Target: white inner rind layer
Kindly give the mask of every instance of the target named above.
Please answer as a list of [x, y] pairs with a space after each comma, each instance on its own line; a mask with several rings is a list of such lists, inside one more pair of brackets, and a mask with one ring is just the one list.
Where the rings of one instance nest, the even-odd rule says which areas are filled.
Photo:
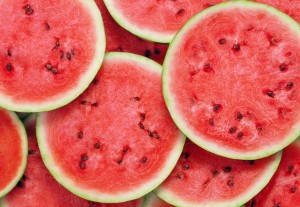
[[263, 4], [246, 1], [233, 1], [231, 2], [222, 3], [204, 10], [192, 18], [177, 34], [171, 43], [167, 52], [163, 66], [163, 92], [165, 101], [168, 109], [175, 123], [182, 132], [196, 144], [208, 151], [218, 155], [233, 159], [250, 160], [260, 159], [261, 158], [266, 157], [279, 151], [294, 141], [300, 134], [300, 120], [292, 126], [291, 125], [289, 133], [278, 142], [276, 143], [272, 142], [254, 151], [238, 151], [231, 148], [224, 147], [216, 142], [212, 142], [203, 135], [199, 136], [197, 132], [193, 131], [191, 127], [184, 120], [186, 119], [179, 112], [178, 108], [181, 106], [176, 103], [174, 96], [169, 88], [172, 88], [171, 81], [172, 59], [177, 57], [175, 56], [178, 46], [182, 44], [181, 39], [188, 34], [190, 28], [193, 28], [202, 19], [220, 11], [240, 9], [262, 9], [271, 14], [278, 17], [284, 23], [289, 26], [290, 30], [300, 37], [300, 25], [293, 19], [289, 16], [272, 7]]
[[117, 7], [118, 1], [114, 0], [103, 0], [107, 8], [111, 15], [118, 24], [122, 27], [135, 35], [139, 36], [140, 38], [155, 42], [162, 43], [170, 43], [174, 37], [176, 33], [171, 32], [167, 32], [152, 30], [136, 25], [135, 22], [131, 22]]
[[[185, 141], [185, 137], [178, 129], [178, 135], [175, 140], [176, 140], [173, 150], [169, 154], [167, 159], [160, 171], [156, 172], [152, 179], [146, 181], [142, 184], [138, 186], [134, 186], [134, 188], [126, 192], [112, 193], [103, 192], [99, 190], [86, 189], [85, 187], [81, 187], [79, 181], [74, 180], [67, 175], [60, 166], [56, 163], [52, 154], [53, 153], [48, 145], [46, 132], [48, 128], [47, 117], [47, 112], [43, 113], [39, 113], [37, 117], [37, 138], [40, 151], [43, 161], [50, 172], [57, 181], [66, 188], [73, 193], [85, 199], [95, 201], [95, 202], [112, 203], [123, 202], [139, 198], [145, 195], [153, 190], [166, 179], [171, 172], [175, 166], [179, 158], [184, 146]], [[161, 73], [161, 65], [147, 58], [133, 54], [112, 52], [107, 54], [104, 59], [114, 59], [118, 60], [125, 59], [134, 61], [145, 66], [144, 68], [150, 72], [154, 72]]]
[[[234, 207], [241, 206], [247, 202], [262, 190], [269, 182], [276, 171], [279, 165], [282, 155], [281, 151], [276, 154], [276, 157], [273, 162], [271, 162], [261, 174], [259, 179], [253, 181], [253, 186], [245, 186], [245, 191], [241, 194], [231, 199], [227, 200], [215, 200], [200, 202], [198, 203], [183, 199], [183, 198], [176, 194], [176, 188], [173, 193], [171, 189], [166, 189], [162, 187], [158, 187], [155, 192], [160, 198], [171, 204], [175, 206], [202, 207]], [[221, 188], [220, 191], [221, 194]]]
[[[16, 126], [18, 133], [18, 134], [20, 137], [21, 142], [21, 146], [16, 146], [21, 148], [20, 149], [22, 154], [22, 158], [21, 163], [14, 178], [9, 183], [4, 189], [0, 191], [0, 198], [2, 197], [11, 191], [17, 184], [23, 175], [26, 168], [27, 162], [28, 149], [28, 145], [27, 136], [25, 128], [23, 124], [18, 117], [14, 112], [6, 111], [7, 116], [9, 116], [12, 121], [12, 123]], [[9, 139], [9, 137], [1, 137], [5, 139]], [[2, 202], [3, 201], [0, 201], [0, 206]], [[0, 110], [4, 110], [2, 109], [0, 108]]]
[[[96, 36], [95, 45], [95, 52], [94, 56], [91, 60], [91, 64], [87, 66], [87, 70], [82, 74], [75, 87], [67, 91], [62, 91], [58, 94], [56, 96], [50, 97], [47, 100], [39, 102], [18, 102], [14, 101], [12, 97], [0, 93], [0, 106], [9, 110], [20, 112], [36, 112], [47, 111], [52, 110], [58, 108], [67, 104], [73, 100], [81, 94], [89, 85], [92, 81], [96, 75], [101, 66], [103, 59], [105, 51], [106, 43], [103, 23], [101, 15], [98, 8], [96, 4], [93, 0], [76, 0], [81, 2], [84, 7], [86, 7], [86, 11], [90, 13], [94, 22], [93, 24]], [[43, 96], [43, 94], [40, 95]]]

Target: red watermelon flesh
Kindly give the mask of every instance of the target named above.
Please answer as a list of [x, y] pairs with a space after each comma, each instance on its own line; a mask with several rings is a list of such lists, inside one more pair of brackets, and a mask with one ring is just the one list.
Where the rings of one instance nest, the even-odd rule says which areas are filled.
[[175, 206], [187, 206], [192, 207], [199, 206], [203, 207], [228, 206], [226, 207], [240, 206], [249, 200], [261, 190], [268, 182], [271, 178], [279, 164], [281, 153], [265, 158], [258, 160], [252, 160], [248, 161], [244, 160], [233, 160], [215, 155], [204, 150], [187, 139], [181, 157], [169, 177], [155, 190], [157, 195], [161, 198]]
[[29, 151], [28, 161], [26, 169], [24, 174], [22, 178], [14, 189], [0, 201], [0, 207], [19, 207], [21, 203], [23, 207], [92, 207], [141, 207], [143, 199], [131, 201], [125, 203], [113, 204], [105, 204], [97, 203], [85, 200], [76, 196], [68, 191], [58, 183], [55, 180], [51, 175], [45, 166], [42, 160], [37, 143], [35, 129], [35, 115], [31, 115], [30, 117], [26, 118], [25, 123], [27, 133], [28, 137]]
[[[267, 156], [283, 148], [296, 139], [299, 134], [300, 110], [299, 106], [300, 94], [297, 87], [300, 83], [299, 71], [300, 67], [300, 43], [300, 32], [298, 24], [292, 19], [280, 12], [267, 6], [249, 1], [232, 1], [209, 8], [192, 19], [176, 37], [170, 46], [164, 64], [164, 72], [163, 79], [164, 93], [167, 105], [174, 120], [181, 130], [197, 144], [210, 151], [226, 157], [238, 159], [255, 159]], [[231, 18], [234, 12], [235, 18]]]
[[19, 121], [17, 116], [11, 112], [5, 110], [0, 108], [0, 132], [1, 136], [0, 141], [0, 157], [1, 155], [0, 164], [0, 197], [7, 193], [16, 185], [22, 174], [25, 168], [26, 163], [27, 147], [27, 143], [25, 130], [21, 122]]
[[272, 6], [289, 15], [293, 18], [299, 23], [300, 23], [300, 1], [298, 0], [253, 0], [253, 1], [266, 4]]
[[300, 190], [299, 186], [300, 180], [300, 140], [297, 140], [283, 150], [282, 159], [277, 171], [267, 186], [256, 196], [248, 203], [245, 205], [248, 207], [265, 207], [269, 206], [273, 207], [294, 207], [299, 206], [300, 202]]
[[176, 163], [183, 146], [184, 138], [173, 122], [165, 106], [161, 90], [161, 66], [148, 58], [127, 53], [108, 53], [102, 67], [90, 87], [78, 98], [66, 106], [56, 110], [40, 114], [38, 121], [38, 140], [45, 163], [57, 180], [72, 192], [87, 199], [102, 202], [119, 202], [136, 198], [144, 195], [157, 187], [170, 172]]
[[5, 20], [0, 23], [0, 104], [4, 107], [16, 111], [43, 111], [52, 109], [66, 104], [79, 95], [88, 85], [92, 80], [101, 64], [104, 53], [105, 43], [103, 27], [100, 13], [95, 3], [89, 0], [74, 0], [70, 5], [70, 1], [26, 0], [27, 1], [11, 0], [2, 0], [0, 3], [0, 19]]
[[163, 63], [168, 44], [161, 44], [147, 41], [140, 38], [132, 34], [117, 24], [113, 18], [112, 18], [104, 4], [103, 0], [95, 0], [101, 12], [103, 20], [106, 36], [106, 52], [119, 51], [130, 52], [148, 57], [160, 63]]

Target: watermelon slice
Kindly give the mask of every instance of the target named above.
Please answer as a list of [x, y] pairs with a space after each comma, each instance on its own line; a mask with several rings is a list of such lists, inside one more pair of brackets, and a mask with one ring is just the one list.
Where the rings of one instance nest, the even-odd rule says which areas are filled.
[[149, 194], [145, 197], [145, 201], [144, 202], [143, 207], [175, 207], [172, 205], [167, 203], [163, 200], [158, 197], [157, 197], [155, 193], [151, 193]]
[[64, 105], [73, 100], [86, 89], [97, 73], [102, 62], [105, 48], [105, 38], [102, 20], [100, 13], [94, 1], [90, 0], [72, 0], [71, 5], [69, 0], [52, 1], [44, 0], [18, 1], [20, 0], [2, 0], [0, 3], [0, 19], [6, 21], [1, 21], [0, 28], [0, 105], [5, 108], [15, 111], [24, 112], [33, 112], [50, 110]]
[[23, 125], [15, 113], [11, 112], [5, 110], [0, 108], [0, 131], [1, 135], [0, 142], [0, 157], [1, 155], [0, 164], [0, 198], [6, 194], [16, 185], [18, 181], [21, 177], [25, 169], [26, 164], [27, 160], [27, 139], [26, 132]]
[[24, 174], [16, 187], [8, 194], [0, 200], [0, 207], [19, 207], [21, 203], [23, 207], [85, 207], [142, 207], [143, 199], [134, 200], [125, 203], [113, 204], [105, 204], [97, 203], [85, 200], [76, 196], [68, 191], [56, 182], [44, 165], [42, 161], [36, 139], [35, 130], [35, 115], [33, 114], [25, 119], [24, 124], [25, 124], [28, 137], [29, 151], [29, 155], [26, 170]]
[[227, 0], [170, 0], [172, 1], [161, 0], [157, 1], [153, 0], [146, 3], [142, 0], [103, 0], [112, 16], [120, 25], [132, 33], [144, 39], [156, 42], [169, 43], [184, 24], [193, 16], [204, 9], [213, 5], [226, 1]]
[[101, 12], [103, 20], [106, 36], [106, 51], [109, 52], [116, 51], [129, 52], [145, 56], [154, 60], [161, 64], [162, 64], [165, 56], [168, 45], [166, 44], [161, 44], [147, 41], [140, 38], [132, 34], [118, 25], [113, 18], [112, 18], [104, 4], [103, 0], [95, 0], [96, 3]]
[[185, 138], [176, 127], [171, 118], [165, 105], [162, 94], [161, 75], [161, 66], [155, 62], [145, 57], [127, 53], [107, 53], [102, 68], [91, 85], [81, 96], [65, 107], [49, 112], [39, 114], [37, 125], [37, 137], [43, 160], [55, 179], [75, 194], [86, 199], [98, 202], [123, 202], [141, 197], [156, 188], [169, 174], [177, 162], [183, 147]]
[[299, 206], [300, 202], [300, 190], [299, 186], [300, 180], [300, 138], [283, 150], [282, 160], [275, 174], [267, 186], [256, 196], [252, 200], [245, 205], [248, 207], [264, 207], [268, 206], [281, 207], [294, 207]]
[[[262, 4], [245, 1], [232, 1], [211, 7], [192, 18], [175, 37], [168, 50], [164, 64], [163, 79], [163, 90], [167, 106], [173, 119], [182, 132], [194, 142], [207, 150], [225, 157], [239, 159], [256, 159], [268, 156], [282, 149], [295, 140], [300, 133], [300, 91], [296, 89], [300, 83], [300, 61], [300, 30], [299, 24], [290, 17], [271, 7]], [[235, 18], [231, 18], [234, 12]]]
[[183, 150], [182, 155], [175, 168], [167, 179], [155, 191], [159, 197], [176, 206], [200, 207], [234, 207], [239, 206], [247, 202], [261, 190], [265, 187], [277, 169], [281, 156], [281, 152], [266, 158], [254, 161], [234, 160], [218, 156], [202, 149], [190, 141], [187, 141]]
[[254, 0], [252, 1], [263, 3], [274, 7], [287, 14], [292, 17], [299, 23], [300, 23], [300, 1], [296, 0]]

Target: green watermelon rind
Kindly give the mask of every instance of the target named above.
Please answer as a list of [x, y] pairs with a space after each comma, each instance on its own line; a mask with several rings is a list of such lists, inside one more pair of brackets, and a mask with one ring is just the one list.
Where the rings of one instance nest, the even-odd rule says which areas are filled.
[[282, 155], [282, 151], [279, 152], [277, 152], [275, 159], [267, 168], [261, 176], [260, 179], [255, 180], [253, 186], [245, 186], [245, 190], [246, 188], [248, 190], [241, 195], [239, 195], [236, 199], [229, 201], [220, 200], [218, 201], [212, 201], [208, 203], [194, 203], [182, 200], [181, 198], [168, 190], [167, 190], [162, 187], [158, 187], [158, 188], [154, 190], [157, 196], [166, 202], [171, 204], [175, 206], [180, 206], [197, 207], [201, 206], [202, 207], [234, 207], [241, 206], [247, 202], [256, 195], [268, 184], [272, 177], [275, 173], [278, 167], [281, 160]]
[[157, 207], [153, 204], [158, 198], [154, 192], [150, 192], [152, 193], [147, 194], [144, 199], [144, 202], [142, 207]]
[[[168, 176], [171, 172], [180, 156], [183, 149], [186, 137], [178, 130], [178, 140], [173, 150], [170, 154], [161, 172], [157, 174], [157, 176], [145, 183], [141, 186], [129, 192], [121, 192], [120, 195], [105, 193], [100, 192], [95, 190], [90, 190], [79, 187], [78, 183], [77, 183], [66, 176], [55, 163], [55, 162], [50, 152], [46, 142], [43, 140], [46, 140], [46, 134], [42, 133], [45, 132], [46, 124], [45, 120], [47, 113], [38, 113], [37, 118], [37, 124], [36, 128], [37, 138], [38, 143], [43, 162], [55, 179], [67, 189], [78, 196], [91, 201], [106, 203], [113, 203], [124, 202], [142, 197], [150, 192], [160, 185]], [[145, 69], [147, 69], [161, 74], [162, 69], [161, 65], [145, 57], [129, 53], [111, 52], [105, 55], [105, 58], [122, 58], [129, 59], [140, 62], [145, 65], [150, 67]]]
[[[11, 180], [9, 185], [2, 191], [0, 191], [0, 198], [4, 196], [10, 192], [17, 184], [23, 175], [25, 171], [27, 163], [28, 149], [28, 145], [27, 134], [25, 128], [23, 124], [16, 114], [13, 112], [5, 110], [6, 112], [10, 117], [17, 128], [21, 139], [21, 144], [22, 144], [21, 148], [22, 152], [22, 164], [20, 165], [16, 175], [13, 180]], [[0, 207], [2, 202], [0, 199]]]
[[249, 160], [253, 160], [263, 158], [275, 153], [281, 150], [287, 146], [295, 140], [300, 134], [300, 121], [291, 127], [290, 133], [281, 142], [275, 143], [277, 144], [272, 143], [268, 146], [262, 147], [257, 151], [244, 152], [232, 150], [231, 148], [226, 148], [219, 144], [208, 141], [202, 137], [197, 135], [197, 133], [192, 130], [184, 120], [184, 119], [176, 109], [176, 102], [173, 98], [169, 88], [170, 78], [169, 72], [171, 71], [171, 61], [173, 56], [176, 51], [177, 46], [180, 42], [179, 40], [185, 35], [187, 30], [196, 24], [200, 20], [204, 17], [210, 14], [227, 8], [230, 9], [236, 6], [249, 7], [263, 9], [270, 12], [277, 17], [286, 23], [290, 28], [294, 32], [299, 35], [300, 40], [300, 25], [293, 19], [291, 17], [272, 7], [264, 4], [249, 1], [237, 0], [218, 4], [208, 8], [199, 13], [189, 20], [183, 27], [176, 35], [171, 43], [167, 52], [163, 66], [163, 92], [165, 101], [168, 109], [175, 123], [180, 130], [192, 141], [199, 146], [212, 153], [229, 158], [234, 159]]
[[103, 0], [109, 12], [116, 22], [122, 27], [128, 31], [141, 38], [144, 39], [154, 42], [163, 43], [170, 43], [175, 35], [175, 33], [171, 33], [171, 32], [168, 33], [158, 32], [148, 29], [144, 28], [142, 29], [139, 27], [130, 22], [114, 5], [114, 0]]
[[88, 67], [86, 71], [78, 81], [77, 86], [71, 90], [58, 94], [50, 99], [41, 103], [36, 103], [18, 102], [14, 101], [11, 97], [0, 93], [0, 106], [4, 108], [12, 111], [23, 112], [36, 112], [47, 111], [55, 109], [63, 106], [69, 103], [80, 95], [89, 85], [92, 81], [96, 75], [102, 63], [105, 51], [106, 43], [103, 21], [102, 20], [101, 14], [96, 4], [93, 0], [78, 0], [85, 6], [93, 18], [94, 24], [94, 28], [97, 35], [97, 42], [95, 42], [96, 48], [94, 58]]

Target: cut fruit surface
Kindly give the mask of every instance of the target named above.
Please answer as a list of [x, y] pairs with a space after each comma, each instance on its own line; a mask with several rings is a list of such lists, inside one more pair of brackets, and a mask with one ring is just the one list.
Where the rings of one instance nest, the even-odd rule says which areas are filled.
[[266, 158], [258, 160], [234, 160], [218, 156], [202, 149], [187, 139], [182, 155], [173, 171], [170, 175], [155, 191], [158, 196], [174, 206], [203, 207], [233, 207], [240, 206], [248, 201], [261, 190], [266, 186], [276, 170], [280, 161], [281, 156], [281, 152]]
[[142, 0], [125, 0], [121, 1], [117, 0], [103, 0], [114, 19], [123, 27], [132, 33], [140, 37], [151, 41], [165, 43], [169, 43], [184, 24], [193, 16], [204, 9], [227, 0], [179, 0], [175, 1], [163, 0], [155, 1], [157, 0], [151, 0], [146, 2]]
[[[262, 4], [245, 1], [232, 1], [211, 7], [192, 18], [176, 36], [170, 46], [164, 63], [163, 80], [163, 91], [167, 106], [173, 119], [182, 132], [195, 143], [209, 151], [227, 157], [237, 159], [256, 159], [268, 156], [282, 149], [296, 139], [300, 132], [300, 92], [297, 88], [300, 84], [299, 72], [300, 64], [298, 60], [300, 56], [300, 27], [298, 23], [288, 16], [273, 8]], [[231, 18], [234, 12], [235, 18]]]
[[163, 44], [151, 42], [142, 39], [136, 36], [124, 29], [119, 25], [115, 21], [111, 16], [108, 11], [104, 4], [103, 0], [95, 0], [96, 3], [101, 12], [103, 20], [105, 30], [106, 38], [106, 52], [129, 52], [145, 56], [154, 60], [161, 64], [162, 64], [165, 56], [168, 45], [167, 44]]
[[278, 206], [283, 206], [281, 207], [288, 206], [298, 206], [300, 202], [300, 191], [299, 187], [300, 179], [300, 141], [299, 139], [287, 147], [283, 150], [282, 159], [279, 166], [277, 171], [268, 184], [261, 192], [247, 203], [245, 207], [255, 207]]
[[6, 194], [16, 185], [18, 181], [21, 177], [25, 169], [26, 164], [27, 160], [27, 138], [25, 130], [23, 125], [15, 113], [11, 112], [5, 110], [0, 108], [0, 132], [1, 136], [0, 141], [0, 157], [1, 155], [0, 164], [0, 198]]
[[0, 23], [0, 105], [10, 110], [22, 112], [30, 112], [45, 111], [60, 107], [66, 104], [74, 99], [85, 90], [93, 79], [100, 67], [103, 59], [105, 47], [105, 37], [101, 15], [94, 1], [90, 0], [74, 0], [70, 5], [70, 1], [64, 0], [59, 1], [37, 0], [26, 1], [10, 0], [2, 0], [0, 3], [0, 19], [5, 20]]
[[128, 53], [107, 53], [103, 65], [93, 82], [85, 92], [75, 100], [66, 106], [50, 112], [39, 114], [37, 124], [37, 137], [43, 160], [52, 174], [61, 184], [74, 193], [86, 199], [101, 202], [122, 202], [138, 198], [148, 193], [158, 186], [170, 173], [179, 157], [183, 147], [185, 138], [174, 124], [167, 110], [162, 96], [161, 73], [161, 66], [148, 58]]
[[8, 194], [0, 200], [0, 207], [19, 207], [20, 203], [24, 207], [97, 207], [141, 207], [143, 202], [143, 198], [125, 203], [111, 204], [105, 204], [92, 202], [81, 198], [68, 191], [58, 183], [56, 181], [51, 175], [45, 166], [41, 158], [36, 138], [35, 128], [36, 122], [34, 113], [24, 120], [28, 137], [29, 151], [27, 166], [25, 172], [15, 188]]

